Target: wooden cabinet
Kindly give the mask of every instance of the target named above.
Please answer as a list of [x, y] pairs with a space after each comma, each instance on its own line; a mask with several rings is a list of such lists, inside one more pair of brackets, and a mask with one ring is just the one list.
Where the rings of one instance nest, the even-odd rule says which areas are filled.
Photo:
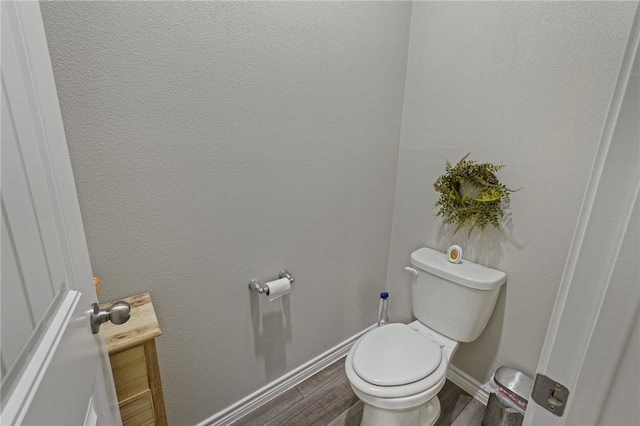
[[[143, 426], [148, 425], [167, 426], [163, 394], [156, 351], [155, 338], [159, 337], [161, 333], [149, 293], [139, 295], [123, 299], [131, 305], [131, 317], [127, 323], [119, 325], [108, 323], [103, 324], [123, 425], [128, 426]], [[100, 306], [105, 310], [113, 303], [107, 303]]]

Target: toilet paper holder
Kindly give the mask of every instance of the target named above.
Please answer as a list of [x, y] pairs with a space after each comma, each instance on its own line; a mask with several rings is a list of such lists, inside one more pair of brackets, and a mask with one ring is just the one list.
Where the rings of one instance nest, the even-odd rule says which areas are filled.
[[[266, 294], [268, 287], [265, 285], [261, 285], [259, 281], [255, 279], [251, 279], [249, 285], [249, 289], [260, 294]], [[279, 279], [286, 278], [288, 279], [291, 285], [296, 281], [286, 269], [279, 272]]]

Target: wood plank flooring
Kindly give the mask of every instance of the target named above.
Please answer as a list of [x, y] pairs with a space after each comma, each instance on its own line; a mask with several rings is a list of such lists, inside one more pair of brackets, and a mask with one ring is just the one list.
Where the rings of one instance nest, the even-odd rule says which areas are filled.
[[[269, 403], [234, 423], [235, 426], [358, 426], [361, 421], [363, 406], [351, 389], [344, 370], [344, 357], [273, 400]], [[436, 426], [480, 426], [484, 415], [485, 406], [448, 380], [439, 394], [442, 412]]]

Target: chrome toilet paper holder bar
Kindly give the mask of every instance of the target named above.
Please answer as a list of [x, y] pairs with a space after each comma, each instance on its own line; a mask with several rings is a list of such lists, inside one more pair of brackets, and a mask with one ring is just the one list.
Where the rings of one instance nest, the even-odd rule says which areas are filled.
[[[259, 281], [255, 279], [252, 279], [249, 284], [249, 289], [260, 294], [264, 294], [268, 291], [268, 287], [265, 285], [261, 285]], [[294, 284], [295, 280], [287, 270], [282, 270], [279, 274], [279, 279], [286, 278], [288, 279], [291, 285]]]

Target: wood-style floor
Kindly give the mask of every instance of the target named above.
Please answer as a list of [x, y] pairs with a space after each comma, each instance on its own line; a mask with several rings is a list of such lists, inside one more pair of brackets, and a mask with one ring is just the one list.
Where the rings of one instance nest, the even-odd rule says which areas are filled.
[[[333, 364], [276, 398], [266, 405], [234, 423], [238, 426], [278, 426], [282, 425], [295, 426], [359, 426], [361, 419], [363, 406], [351, 389], [344, 370], [344, 359]], [[442, 413], [435, 426], [481, 426], [486, 407], [448, 380], [438, 395], [441, 403]]]

